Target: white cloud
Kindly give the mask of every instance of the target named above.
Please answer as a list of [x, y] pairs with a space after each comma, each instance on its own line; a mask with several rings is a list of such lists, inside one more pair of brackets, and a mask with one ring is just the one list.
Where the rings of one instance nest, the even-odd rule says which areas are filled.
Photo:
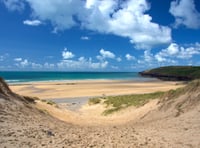
[[15, 58], [14, 61], [16, 61], [15, 66], [16, 66], [21, 69], [27, 69], [32, 70], [30, 69], [42, 70], [47, 69], [45, 70], [53, 69], [55, 68], [55, 64], [50, 63], [46, 62], [44, 64], [32, 62], [27, 59], [19, 58]]
[[[54, 32], [71, 28], [71, 27], [76, 26], [101, 33], [107, 34], [111, 34], [123, 37], [130, 39], [130, 42], [138, 48], [142, 48], [146, 49], [158, 44], [165, 44], [171, 42], [171, 29], [168, 27], [159, 25], [159, 24], [152, 22], [152, 17], [147, 13], [150, 8], [150, 4], [145, 0], [130, 0], [126, 1], [108, 0], [61, 0], [57, 1], [53, 0], [44, 0], [46, 1], [38, 0], [24, 0], [31, 8], [32, 12], [31, 17], [43, 21], [49, 21], [54, 27]], [[24, 1], [19, 0], [15, 0], [15, 3], [19, 4]]]
[[23, 24], [33, 26], [38, 26], [42, 24], [43, 23], [39, 20], [27, 20], [23, 21]]
[[102, 49], [100, 51], [99, 59], [97, 58], [99, 61], [95, 62], [92, 60], [92, 58], [79, 57], [76, 61], [76, 59], [72, 60], [70, 59], [74, 57], [74, 54], [71, 52], [70, 52], [65, 48], [62, 53], [62, 55], [63, 59], [59, 62], [56, 65], [58, 69], [65, 70], [88, 70], [99, 69], [103, 69], [107, 67], [109, 63], [104, 59], [109, 58], [113, 58], [115, 57], [114, 54], [109, 51], [106, 51]]
[[115, 54], [110, 51], [107, 51], [103, 49], [100, 50], [100, 55], [102, 56], [98, 56], [97, 55], [98, 59], [104, 59], [109, 58], [114, 59], [115, 58]]
[[63, 30], [68, 29], [76, 25], [77, 23], [74, 18], [79, 14], [77, 13], [85, 13], [81, 10], [83, 9], [83, 3], [85, 3], [81, 0], [44, 0], [46, 1], [40, 0], [26, 0], [29, 4], [33, 11], [33, 16], [39, 18], [39, 20], [48, 21], [50, 21], [54, 27], [54, 32], [56, 32], [59, 30]]
[[195, 29], [200, 28], [200, 13], [196, 10], [194, 0], [176, 0], [171, 2], [171, 6], [169, 11], [175, 18], [175, 27], [177, 27], [181, 25], [185, 25], [186, 27]]
[[153, 59], [153, 55], [150, 50], [145, 50], [144, 53], [144, 61], [149, 62], [151, 62]]
[[99, 69], [103, 69], [107, 67], [108, 66], [108, 62], [107, 61], [93, 62], [92, 58], [86, 59], [85, 57], [81, 57], [77, 60], [62, 60], [61, 62], [57, 63], [57, 65], [58, 69], [67, 70], [82, 70], [86, 71], [84, 70]]
[[26, 59], [24, 59], [24, 60], [20, 62], [20, 66], [25, 67], [29, 65], [29, 61]]
[[[17, 66], [17, 68], [24, 69], [29, 69], [46, 70], [55, 70], [78, 71], [83, 70], [81, 71], [97, 70], [101, 70], [106, 68], [109, 66], [109, 62], [105, 59], [97, 61], [95, 61], [91, 58], [86, 58], [82, 56], [76, 59], [72, 59], [74, 56], [75, 55], [71, 52], [66, 49], [65, 47], [62, 53], [62, 60], [61, 58], [60, 62], [52, 63], [45, 62], [44, 64], [40, 63], [33, 62], [28, 60], [28, 59], [19, 58], [15, 58], [14, 61], [16, 61], [15, 66]], [[104, 57], [107, 58], [108, 58], [110, 54], [105, 54]], [[112, 69], [112, 66], [111, 67]]]
[[22, 58], [15, 58], [14, 61], [18, 62], [22, 61]]
[[166, 49], [163, 49], [155, 55], [156, 60], [160, 62], [165, 62], [170, 60], [169, 58], [187, 59], [189, 59], [193, 57], [195, 55], [200, 55], [200, 44], [198, 43], [191, 45], [189, 46], [191, 47], [187, 47], [179, 46], [179, 45], [175, 43], [171, 43]]
[[35, 62], [31, 63], [32, 68], [35, 69], [39, 69], [43, 68], [43, 65], [42, 64], [34, 63]]
[[81, 40], [89, 40], [91, 39], [87, 36], [83, 36], [82, 35]]
[[158, 62], [163, 62], [167, 61], [166, 57], [165, 59], [161, 54], [157, 54], [156, 53], [155, 58]]
[[128, 61], [134, 60], [137, 59], [133, 56], [129, 54], [126, 54], [125, 56]]
[[116, 60], [119, 62], [123, 61], [122, 60], [119, 56]]
[[66, 49], [68, 48], [64, 48], [63, 52], [62, 50], [62, 55], [63, 59], [70, 59], [74, 57], [75, 55], [71, 52]]
[[0, 61], [5, 61], [9, 56], [9, 54], [7, 52], [6, 54], [0, 55]]
[[121, 2], [117, 2], [114, 0], [106, 1], [108, 0], [95, 0], [91, 1], [86, 0], [86, 9], [87, 7], [89, 12], [86, 15], [87, 20], [82, 20], [82, 24], [85, 28], [98, 31], [102, 33], [109, 33], [120, 36], [124, 37], [128, 37], [130, 39], [131, 43], [135, 44], [137, 48], [150, 48], [154, 45], [158, 44], [169, 43], [171, 40], [171, 29], [167, 27], [161, 26], [157, 24], [152, 22], [151, 16], [144, 13], [150, 9], [150, 5], [148, 4], [146, 0], [132, 0]]
[[52, 64], [47, 62], [44, 64], [44, 68], [47, 69], [53, 69], [55, 66], [55, 64]]
[[13, 11], [22, 11], [23, 10], [25, 6], [24, 1], [20, 0], [2, 0], [5, 5], [8, 9], [8, 10]]

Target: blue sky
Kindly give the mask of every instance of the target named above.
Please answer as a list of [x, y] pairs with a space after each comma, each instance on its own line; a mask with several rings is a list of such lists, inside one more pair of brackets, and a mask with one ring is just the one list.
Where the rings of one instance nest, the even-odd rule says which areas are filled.
[[0, 0], [0, 16], [1, 20], [0, 27], [0, 71], [14, 70], [55, 71], [139, 71], [156, 67], [170, 65], [200, 65], [200, 0], [166, 0], [162, 1], [158, 0], [61, 0], [57, 1], [51, 0]]

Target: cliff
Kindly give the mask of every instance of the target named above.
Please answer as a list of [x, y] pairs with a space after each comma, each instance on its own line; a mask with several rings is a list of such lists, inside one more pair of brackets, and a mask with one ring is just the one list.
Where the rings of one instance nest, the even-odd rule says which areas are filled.
[[189, 81], [193, 80], [198, 79], [200, 78], [200, 67], [198, 66], [168, 66], [166, 67], [162, 67], [153, 69], [140, 72], [138, 73], [142, 76], [147, 77], [152, 77], [157, 78], [162, 80], [175, 81]]

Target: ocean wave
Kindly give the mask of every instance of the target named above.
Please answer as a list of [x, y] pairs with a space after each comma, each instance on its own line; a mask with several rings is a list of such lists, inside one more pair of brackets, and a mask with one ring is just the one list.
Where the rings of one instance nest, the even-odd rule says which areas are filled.
[[21, 82], [20, 80], [4, 80], [8, 83], [12, 83]]

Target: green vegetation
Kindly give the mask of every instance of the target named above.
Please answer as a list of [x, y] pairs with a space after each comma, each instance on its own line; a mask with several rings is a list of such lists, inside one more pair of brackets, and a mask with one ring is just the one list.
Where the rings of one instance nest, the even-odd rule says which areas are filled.
[[89, 105], [92, 105], [97, 104], [101, 102], [101, 98], [90, 98], [89, 101]]
[[188, 92], [194, 92], [199, 90], [200, 86], [200, 79], [196, 79], [198, 80], [194, 80], [188, 83], [185, 87], [179, 88], [178, 88], [175, 90], [170, 90], [164, 93], [163, 98], [168, 97], [166, 98], [174, 99], [180, 96], [181, 95], [182, 95]]
[[34, 97], [24, 96], [22, 97], [27, 101], [31, 103], [35, 103], [36, 100], [40, 100], [39, 99], [38, 97]]
[[93, 98], [89, 99], [89, 104], [96, 104], [101, 102], [101, 99], [105, 105], [106, 104], [107, 107], [110, 107], [106, 110], [105, 110], [103, 114], [106, 115], [125, 108], [130, 106], [134, 106], [138, 107], [143, 105], [147, 103], [148, 101], [154, 99], [159, 98], [165, 93], [163, 92], [154, 92], [156, 93], [144, 94], [136, 94], [132, 95], [114, 96], [109, 96], [102, 98]]
[[200, 66], [169, 66], [165, 67], [162, 67], [149, 70], [142, 72], [141, 73], [141, 74], [146, 75], [151, 75], [151, 76], [155, 75], [155, 77], [158, 76], [167, 76], [182, 77], [187, 78], [192, 80], [197, 79], [199, 79], [200, 77]]
[[108, 106], [112, 106], [112, 108], [111, 109], [107, 109], [104, 113], [106, 115], [116, 111], [118, 111], [122, 109], [130, 106], [134, 106], [139, 107], [145, 104], [150, 100], [159, 98], [165, 93], [161, 92], [154, 92], [156, 93], [142, 94], [129, 95], [117, 96], [112, 96], [106, 97], [105, 101], [103, 102]]
[[50, 100], [42, 100], [42, 102], [45, 102], [50, 105], [56, 105], [56, 103]]
[[[181, 95], [183, 95], [187, 93], [192, 93], [196, 91], [199, 91], [200, 85], [200, 80], [195, 80], [193, 81], [188, 83], [185, 87], [179, 88], [178, 88], [175, 90], [170, 90], [166, 92], [158, 92], [146, 94], [135, 94], [131, 95], [113, 96], [105, 96], [101, 98], [91, 98], [89, 101], [90, 104], [95, 104], [103, 102], [107, 107], [107, 111], [106, 109], [103, 113], [105, 115], [107, 115], [120, 110], [128, 107], [131, 106], [139, 107], [145, 105], [149, 101], [153, 99], [160, 99], [160, 102], [162, 102], [166, 100], [172, 100], [177, 98]], [[177, 108], [180, 108], [180, 106], [177, 106]]]

